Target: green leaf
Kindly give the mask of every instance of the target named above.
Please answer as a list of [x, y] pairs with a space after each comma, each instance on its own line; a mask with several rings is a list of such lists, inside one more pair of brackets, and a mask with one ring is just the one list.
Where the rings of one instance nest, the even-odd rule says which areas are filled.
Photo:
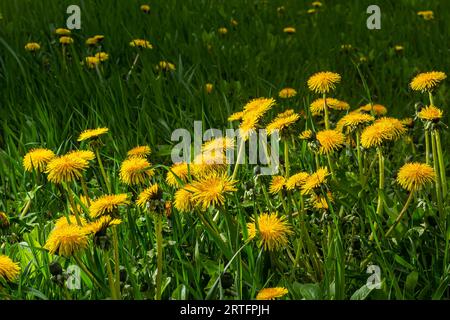
[[292, 292], [293, 290], [294, 294], [299, 295], [302, 299], [309, 300], [316, 300], [320, 299], [321, 293], [320, 286], [316, 283], [303, 284], [296, 282], [295, 282], [292, 287]]
[[417, 285], [419, 274], [417, 271], [413, 271], [407, 276], [405, 286], [406, 290], [412, 293]]

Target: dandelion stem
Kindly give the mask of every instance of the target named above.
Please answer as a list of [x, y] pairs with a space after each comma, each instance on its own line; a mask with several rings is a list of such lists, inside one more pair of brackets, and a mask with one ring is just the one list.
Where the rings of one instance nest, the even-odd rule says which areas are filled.
[[363, 182], [363, 166], [361, 154], [360, 138], [360, 134], [359, 130], [357, 131], [356, 132], [356, 140], [357, 154], [358, 166], [360, 178], [361, 185]]
[[81, 183], [84, 195], [86, 199], [87, 207], [90, 207], [90, 200], [88, 192], [88, 190], [85, 178], [84, 179], [84, 175], [82, 175], [81, 178]]
[[429, 130], [427, 129], [426, 128], [424, 132], [425, 140], [425, 152], [426, 164], [429, 164], [430, 146], [430, 143]]
[[440, 178], [441, 178], [442, 190], [444, 201], [447, 195], [447, 182], [445, 169], [445, 165], [443, 155], [441, 142], [440, 135], [439, 131], [436, 129], [434, 129], [434, 137], [435, 139], [439, 166]]
[[377, 215], [381, 216], [383, 212], [383, 205], [382, 201], [384, 188], [384, 157], [382, 153], [382, 149], [378, 148], [377, 150], [379, 159], [379, 186], [378, 195], [377, 212], [376, 210]]
[[408, 207], [410, 204], [413, 197], [414, 192], [412, 191], [411, 191], [405, 204], [392, 226], [389, 228], [385, 235], [385, 237], [389, 237], [389, 236], [394, 230], [401, 220], [406, 212]]
[[73, 256], [75, 260], [78, 265], [86, 274], [93, 282], [93, 283], [99, 287], [103, 287], [101, 285], [95, 277], [88, 269], [85, 264], [81, 261], [78, 256], [75, 255]]
[[73, 212], [74, 212], [77, 223], [79, 226], [83, 226], [82, 225], [79, 212], [77, 206], [75, 205], [73, 196], [71, 188], [65, 184], [64, 184], [68, 197], [69, 203], [72, 208]]
[[330, 155], [331, 154], [327, 153], [327, 160], [328, 164], [332, 177], [332, 179], [335, 179], [334, 169], [333, 168]]
[[154, 213], [155, 221], [156, 246], [157, 248], [157, 263], [156, 286], [156, 295], [155, 299], [157, 300], [161, 300], [161, 292], [162, 278], [163, 256], [163, 248], [162, 241], [163, 243], [162, 230], [162, 214], [160, 214]]
[[290, 171], [289, 152], [289, 149], [288, 140], [287, 138], [284, 142], [284, 151], [285, 169], [285, 175], [286, 179], [289, 177]]
[[235, 179], [237, 175], [239, 164], [241, 163], [241, 159], [243, 155], [242, 153], [243, 153], [245, 146], [245, 141], [240, 141], [240, 143], [237, 158], [235, 166], [233, 172], [232, 176], [232, 180], [236, 180]]
[[108, 281], [111, 293], [112, 299], [114, 300], [118, 300], [116, 290], [116, 288], [114, 284], [114, 278], [111, 266], [109, 250], [110, 249], [106, 250], [105, 251], [105, 255], [106, 265], [108, 276]]
[[119, 253], [119, 248], [118, 237], [117, 226], [113, 226], [112, 230], [113, 236], [113, 240], [114, 260], [115, 264], [114, 265], [115, 281], [115, 285], [116, 289], [117, 299], [121, 300], [120, 283], [120, 274]]
[[328, 130], [329, 130], [329, 114], [328, 107], [326, 101], [326, 95], [324, 92], [323, 96], [324, 104], [324, 115], [325, 129]]
[[131, 74], [137, 63], [139, 58], [139, 53], [137, 53], [134, 60], [132, 65], [128, 73], [127, 72], [126, 81], [128, 81], [131, 75]]
[[439, 173], [438, 161], [437, 157], [436, 144], [433, 133], [432, 131], [431, 136], [432, 152], [433, 160], [433, 164], [434, 170], [436, 174], [435, 179], [436, 194], [439, 213], [440, 214], [441, 222], [445, 221], [444, 218], [444, 213], [442, 201], [441, 184], [441, 179]]
[[108, 177], [107, 176], [101, 159], [99, 149], [97, 146], [95, 149], [96, 155], [101, 172], [102, 175], [106, 186], [109, 194], [111, 194], [111, 188]]

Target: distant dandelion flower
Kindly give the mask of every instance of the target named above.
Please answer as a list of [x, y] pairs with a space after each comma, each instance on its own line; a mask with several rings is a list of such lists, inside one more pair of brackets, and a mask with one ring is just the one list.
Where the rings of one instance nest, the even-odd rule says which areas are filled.
[[153, 49], [153, 48], [152, 44], [148, 41], [143, 39], [134, 39], [128, 44], [132, 47], [140, 48], [145, 49]]
[[399, 171], [397, 175], [397, 182], [405, 189], [409, 191], [416, 191], [420, 189], [427, 184], [432, 183], [435, 178], [435, 172], [433, 168], [429, 165], [424, 163], [412, 162], [414, 163], [408, 163], [402, 166]]
[[158, 184], [155, 184], [147, 188], [139, 194], [136, 204], [143, 209], [145, 209], [148, 202], [149, 202], [158, 198], [160, 194], [160, 190]]
[[294, 97], [297, 95], [297, 91], [295, 89], [291, 88], [285, 88], [281, 90], [280, 91], [278, 95], [281, 98], [285, 98], [283, 99]]
[[87, 67], [91, 69], [95, 69], [100, 63], [100, 61], [97, 57], [91, 56], [89, 56], [85, 58], [85, 63]]
[[224, 35], [226, 35], [228, 33], [228, 29], [224, 27], [222, 27], [218, 29], [219, 34]]
[[283, 30], [284, 33], [288, 34], [292, 34], [296, 33], [296, 29], [293, 27], [285, 27]]
[[88, 37], [90, 38], [86, 39], [85, 44], [88, 46], [94, 46], [98, 44], [98, 42], [96, 38], [94, 37]]
[[160, 61], [157, 66], [157, 70], [160, 70], [165, 72], [174, 71], [176, 70], [176, 68], [174, 64], [167, 61]]
[[302, 195], [309, 194], [316, 189], [317, 189], [323, 185], [327, 182], [327, 177], [329, 174], [328, 170], [326, 167], [322, 167], [308, 177], [305, 182], [301, 188], [301, 193]]
[[307, 82], [309, 89], [317, 93], [323, 93], [321, 94], [327, 93], [335, 89], [336, 84], [341, 81], [341, 76], [337, 73], [327, 71], [325, 72], [320, 72], [316, 73], [309, 78]]
[[236, 112], [232, 114], [228, 117], [228, 121], [237, 121], [241, 120], [244, 114], [244, 112], [242, 111], [238, 112]]
[[363, 106], [362, 106], [355, 111], [360, 112], [369, 112], [369, 113], [373, 111], [374, 114], [378, 116], [385, 115], [387, 112], [387, 108], [384, 106], [380, 104], [376, 104], [370, 105], [372, 104], [367, 104]]
[[323, 4], [319, 1], [314, 1], [314, 3], [313, 1], [311, 5], [314, 7], [318, 7], [316, 8], [321, 7], [322, 7]]
[[324, 130], [317, 132], [317, 133], [316, 137], [319, 142], [320, 146], [319, 152], [323, 154], [328, 154], [338, 150], [342, 147], [345, 141], [345, 137], [340, 131], [334, 130]]
[[211, 206], [223, 205], [225, 201], [225, 196], [237, 190], [235, 187], [236, 181], [233, 180], [225, 174], [212, 173], [193, 182], [192, 185], [194, 192], [192, 198], [193, 201], [204, 211]]
[[87, 248], [88, 244], [88, 239], [86, 231], [81, 227], [75, 224], [71, 224], [60, 228], [53, 229], [48, 238], [44, 246], [51, 254], [57, 254], [66, 257], [70, 257], [82, 251]]
[[342, 44], [340, 48], [341, 48], [342, 51], [346, 51], [348, 52], [352, 50], [353, 48], [354, 47], [350, 44]]
[[150, 12], [150, 6], [145, 4], [143, 5], [141, 5], [140, 8], [141, 11], [147, 14]]
[[221, 137], [210, 140], [204, 143], [202, 147], [202, 152], [223, 152], [227, 150], [231, 150], [234, 149], [234, 139], [226, 137]]
[[317, 10], [314, 8], [310, 8], [312, 9], [308, 9], [307, 12], [309, 14], [313, 14], [317, 13]]
[[48, 149], [42, 148], [38, 148], [36, 149], [32, 149], [24, 156], [23, 161], [23, 165], [26, 171], [31, 172], [34, 170], [41, 172], [45, 171], [47, 165], [55, 156], [54, 152]]
[[268, 124], [266, 128], [268, 135], [270, 135], [277, 130], [281, 132], [282, 131], [286, 128], [293, 124], [300, 118], [299, 114], [296, 113], [291, 109], [288, 110], [278, 115], [277, 116], [272, 122]]
[[[310, 200], [311, 200], [312, 203], [314, 208], [319, 210], [322, 209], [328, 210], [329, 207], [328, 204], [326, 197], [323, 195], [319, 195], [313, 194], [313, 195]], [[327, 192], [327, 196], [330, 203], [334, 202], [334, 200], [331, 192]]]
[[206, 83], [205, 86], [205, 92], [209, 94], [213, 91], [213, 84], [210, 83]]
[[299, 138], [303, 140], [308, 140], [312, 137], [313, 133], [312, 130], [308, 130], [310, 129], [306, 130], [305, 130], [300, 133]]
[[285, 219], [285, 217], [280, 217], [275, 213], [263, 213], [256, 218], [252, 218], [252, 222], [247, 223], [247, 228], [249, 239], [258, 238], [258, 245], [269, 251], [281, 249], [287, 246], [288, 242], [288, 236], [292, 234], [293, 232], [291, 227]]
[[414, 126], [414, 119], [409, 117], [407, 118], [405, 118], [400, 120], [403, 126], [407, 128], [413, 128]]
[[95, 57], [101, 62], [103, 62], [109, 59], [109, 54], [104, 52], [99, 52], [95, 54]]
[[[61, 217], [56, 220], [54, 229], [63, 228], [69, 225], [78, 225], [78, 224], [77, 218], [75, 215], [71, 214], [71, 215]], [[80, 219], [81, 225], [82, 226], [86, 224], [86, 220], [82, 217], [79, 217], [78, 219]]]
[[89, 165], [87, 160], [83, 159], [80, 157], [69, 154], [53, 158], [47, 165], [45, 172], [48, 174], [48, 180], [54, 183], [69, 182], [73, 181], [82, 177], [82, 173], [87, 169]]
[[230, 24], [234, 27], [238, 26], [238, 21], [234, 19], [231, 19], [230, 22]]
[[396, 52], [400, 52], [404, 51], [404, 47], [400, 45], [396, 45], [395, 44], [394, 49]]
[[245, 105], [243, 110], [244, 114], [243, 115], [243, 119], [248, 118], [254, 118], [258, 119], [260, 118], [269, 110], [275, 105], [275, 100], [272, 98], [257, 98], [250, 101]]
[[134, 185], [141, 184], [145, 183], [147, 179], [151, 178], [154, 174], [154, 170], [148, 168], [152, 166], [146, 159], [142, 158], [132, 157], [127, 159], [122, 162], [119, 174], [120, 180], [124, 183], [128, 185]]
[[[348, 103], [334, 98], [326, 98], [326, 103], [328, 108], [336, 110], [348, 110], [350, 107]], [[325, 106], [325, 102], [323, 98], [321, 98], [314, 100], [310, 105], [310, 109], [311, 113], [313, 116], [317, 116], [323, 114]]]
[[399, 120], [394, 118], [385, 117], [378, 120], [373, 124], [369, 126], [364, 129], [361, 135], [361, 143], [364, 148], [376, 147], [379, 146], [385, 142], [395, 140], [399, 138], [403, 134], [407, 131]]
[[273, 288], [265, 288], [259, 291], [256, 297], [256, 300], [274, 300], [275, 298], [279, 298], [284, 296], [284, 295], [288, 294], [288, 290], [286, 288], [282, 287], [277, 287]]
[[108, 128], [104, 127], [103, 128], [91, 129], [86, 130], [82, 132], [79, 136], [77, 141], [79, 141], [79, 142], [91, 139], [97, 138], [102, 135], [107, 133], [109, 130]]
[[427, 106], [423, 108], [422, 108], [420, 112], [418, 113], [418, 117], [422, 120], [435, 122], [439, 122], [443, 115], [443, 111], [440, 109], [434, 106]]
[[71, 34], [71, 31], [69, 29], [63, 28], [57, 28], [55, 31], [56, 34], [60, 36], [67, 36]]
[[127, 156], [131, 158], [133, 157], [144, 158], [145, 158], [151, 154], [151, 149], [149, 146], [145, 145], [141, 146], [138, 146], [131, 149], [127, 152]]
[[174, 196], [174, 204], [175, 208], [181, 212], [189, 212], [193, 210], [195, 203], [192, 198], [193, 198], [194, 192], [195, 189], [189, 184], [187, 184], [177, 191]]
[[183, 183], [187, 181], [189, 172], [188, 164], [185, 162], [180, 162], [182, 163], [177, 163], [171, 166], [170, 171], [167, 172], [166, 179], [167, 184], [172, 187], [179, 187], [180, 185], [179, 179]]
[[276, 194], [285, 188], [286, 184], [286, 180], [283, 176], [277, 175], [275, 176], [273, 176], [272, 179], [271, 184], [269, 189], [270, 193], [275, 194]]
[[410, 86], [412, 90], [424, 92], [427, 91], [431, 91], [439, 85], [441, 81], [442, 81], [447, 78], [447, 76], [444, 72], [436, 71], [433, 71], [429, 72], [421, 73], [414, 77], [410, 83]]
[[419, 11], [418, 10], [417, 15], [421, 16], [424, 20], [430, 20], [434, 19], [434, 15], [433, 11], [429, 10], [424, 10], [426, 11]]
[[0, 278], [10, 282], [16, 279], [20, 272], [20, 268], [18, 263], [14, 262], [12, 259], [7, 256], [3, 255], [0, 255]]
[[7, 214], [4, 212], [0, 211], [0, 229], [5, 229], [9, 227], [10, 225], [9, 219]]
[[336, 127], [337, 129], [342, 131], [345, 129], [347, 133], [352, 132], [356, 129], [371, 122], [375, 120], [376, 119], [372, 116], [368, 114], [356, 112], [351, 112], [340, 119], [337, 123]]
[[285, 184], [287, 190], [293, 190], [296, 188], [300, 188], [306, 181], [306, 180], [309, 176], [310, 175], [306, 172], [300, 172], [298, 173], [297, 173], [288, 178]]
[[227, 162], [225, 154], [222, 152], [215, 152], [203, 152], [197, 155], [194, 159], [193, 164], [191, 164], [190, 168], [193, 176], [197, 178], [210, 174], [212, 171], [217, 173], [222, 172], [227, 169]]
[[64, 45], [68, 45], [73, 43], [74, 42], [73, 38], [67, 36], [63, 36], [59, 38], [59, 40], [60, 44]]
[[33, 52], [39, 51], [41, 47], [40, 47], [39, 43], [33, 42], [29, 42], [31, 43], [27, 43], [24, 48], [25, 48], [26, 51]]
[[104, 195], [98, 198], [92, 202], [89, 208], [90, 217], [95, 218], [116, 212], [120, 206], [123, 206], [129, 204], [128, 195], [126, 194], [115, 194], [113, 195]]
[[120, 225], [122, 222], [122, 220], [117, 218], [113, 218], [109, 215], [101, 216], [101, 217], [95, 221], [89, 223], [83, 228], [86, 233], [96, 235], [100, 233], [103, 233], [108, 227], [113, 226]]

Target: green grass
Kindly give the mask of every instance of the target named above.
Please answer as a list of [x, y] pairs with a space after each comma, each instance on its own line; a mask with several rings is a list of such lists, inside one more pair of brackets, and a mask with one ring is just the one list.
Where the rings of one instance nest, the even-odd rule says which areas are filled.
[[[448, 73], [450, 3], [443, 1], [378, 1], [381, 11], [381, 30], [368, 30], [366, 8], [372, 1], [326, 1], [317, 15], [308, 14], [310, 3], [298, 1], [229, 1], [181, 0], [153, 1], [149, 16], [139, 10], [140, 1], [49, 1], [16, 0], [0, 3], [0, 200], [0, 209], [10, 216], [11, 228], [0, 231], [0, 252], [21, 263], [21, 277], [13, 284], [0, 282], [0, 297], [16, 299], [101, 299], [110, 297], [104, 251], [91, 247], [82, 259], [100, 283], [100, 290], [92, 290], [92, 281], [83, 273], [82, 290], [69, 291], [51, 279], [48, 262], [58, 260], [66, 267], [75, 261], [50, 255], [41, 248], [53, 226], [53, 220], [68, 211], [65, 193], [44, 179], [37, 185], [35, 176], [24, 171], [21, 160], [29, 149], [42, 145], [60, 154], [79, 147], [76, 137], [84, 129], [107, 125], [111, 132], [103, 141], [102, 156], [115, 192], [139, 192], [122, 185], [117, 173], [130, 147], [147, 143], [154, 151], [150, 159], [153, 164], [170, 166], [171, 134], [175, 128], [193, 129], [193, 121], [201, 119], [204, 128], [229, 128], [227, 117], [254, 97], [275, 97], [281, 88], [289, 86], [299, 91], [295, 98], [280, 102], [268, 113], [267, 121], [286, 108], [308, 112], [309, 103], [318, 96], [308, 91], [306, 81], [311, 74], [323, 70], [337, 71], [343, 77], [333, 96], [348, 102], [353, 110], [371, 99], [388, 107], [390, 117], [413, 117], [415, 102], [428, 103], [428, 96], [409, 90], [409, 81], [419, 72], [438, 70]], [[424, 161], [423, 126], [418, 121], [411, 134], [416, 152], [403, 140], [386, 147], [384, 215], [376, 216], [378, 177], [377, 161], [367, 176], [367, 184], [362, 188], [357, 173], [358, 168], [353, 149], [347, 149], [333, 156], [337, 179], [330, 185], [335, 201], [323, 220], [320, 212], [308, 210], [306, 221], [311, 240], [318, 248], [322, 272], [311, 266], [312, 258], [299, 251], [300, 261], [295, 267], [292, 260], [305, 240], [297, 219], [293, 222], [295, 232], [288, 247], [279, 254], [268, 254], [253, 242], [244, 246], [245, 225], [253, 214], [276, 209], [287, 214], [297, 211], [292, 201], [290, 210], [284, 210], [279, 195], [266, 200], [262, 187], [268, 189], [270, 178], [264, 177], [254, 185], [251, 165], [240, 168], [238, 192], [230, 196], [215, 223], [226, 239], [226, 249], [207, 232], [196, 214], [180, 214], [175, 210], [163, 224], [164, 257], [162, 298], [223, 299], [252, 299], [262, 287], [287, 286], [289, 299], [347, 299], [351, 298], [424, 299], [449, 299], [448, 230], [439, 223], [434, 186], [417, 194], [394, 237], [389, 239], [380, 234], [371, 242], [367, 241], [376, 222], [385, 232], [401, 210], [408, 194], [395, 183], [395, 174], [406, 161]], [[153, 217], [131, 205], [121, 213], [124, 224], [118, 228], [120, 264], [128, 274], [121, 291], [124, 299], [155, 298], [156, 240]], [[68, 50], [70, 57], [65, 61], [53, 30], [65, 25], [67, 5], [80, 4], [82, 28], [73, 32], [74, 44]], [[98, 72], [80, 64], [83, 58], [93, 53], [84, 43], [86, 38], [96, 34], [106, 35], [101, 49], [111, 55]], [[290, 150], [291, 172], [315, 170], [314, 159], [305, 143], [296, 139]], [[383, 285], [381, 290], [365, 290], [368, 262], [380, 266]], [[98, 166], [93, 164], [87, 175], [91, 197], [106, 193]], [[129, 80], [124, 81], [138, 51], [127, 44], [134, 38], [146, 38], [155, 48], [142, 52]], [[443, 124], [449, 124], [448, 79], [435, 94], [435, 103], [444, 111]], [[175, 72], [163, 75], [154, 70], [160, 59], [176, 64]], [[441, 133], [448, 178], [448, 132], [444, 129]], [[24, 50], [24, 45], [31, 41], [40, 42], [41, 50], [34, 55]], [[416, 15], [417, 10], [434, 10], [435, 20], [426, 21]], [[164, 180], [166, 167], [157, 167], [156, 183]], [[175, 191], [162, 183], [165, 199], [171, 200]], [[289, 37], [281, 31], [285, 26], [294, 26], [298, 32]], [[377, 158], [375, 152], [367, 151], [367, 166]], [[204, 83], [214, 83], [214, 92], [205, 94]], [[341, 44], [351, 44], [354, 49], [351, 53], [342, 52]], [[309, 120], [300, 122], [297, 133], [313, 123]], [[218, 35], [217, 28], [228, 27], [228, 35]], [[448, 196], [443, 207], [446, 216], [450, 211]], [[206, 218], [212, 219], [218, 211], [210, 208]], [[402, 45], [405, 52], [395, 53], [394, 45]], [[281, 16], [276, 10], [282, 4], [286, 10]], [[228, 264], [223, 281], [216, 281]], [[231, 17], [238, 21], [238, 27], [230, 26]], [[72, 187], [81, 194], [81, 186], [75, 183]], [[334, 124], [341, 115], [331, 115]]]

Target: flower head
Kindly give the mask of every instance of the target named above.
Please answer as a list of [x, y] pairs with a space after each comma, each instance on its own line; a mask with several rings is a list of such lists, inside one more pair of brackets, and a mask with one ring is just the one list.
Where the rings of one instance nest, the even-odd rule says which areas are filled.
[[8, 216], [5, 212], [0, 211], [0, 229], [5, 229], [9, 227], [10, 226], [10, 222]]
[[[78, 225], [78, 223], [77, 219], [75, 215], [71, 214], [71, 215], [61, 217], [56, 220], [54, 229], [63, 228], [69, 225]], [[82, 226], [86, 224], [86, 220], [82, 217], [79, 217], [81, 223], [81, 227]]]
[[367, 104], [363, 106], [362, 106], [355, 111], [364, 113], [367, 112], [371, 113], [372, 112], [377, 116], [385, 115], [387, 112], [387, 108], [384, 106], [380, 104], [376, 104], [370, 105], [372, 104]]
[[[321, 209], [325, 209], [326, 211], [329, 207], [328, 205], [327, 198], [323, 195], [321, 195], [313, 194], [310, 200], [311, 201], [314, 208], [319, 210]], [[333, 200], [332, 194], [331, 192], [327, 192], [327, 196], [329, 201], [332, 203], [334, 199]]]
[[296, 33], [296, 29], [293, 27], [285, 27], [284, 29], [283, 27], [283, 32], [287, 34], [292, 34]]
[[428, 106], [426, 107], [421, 109], [418, 113], [418, 117], [422, 120], [426, 121], [439, 122], [443, 115], [443, 111], [440, 109], [434, 106]]
[[188, 178], [189, 170], [192, 170], [192, 164], [190, 169], [185, 161], [180, 163], [177, 163], [171, 166], [170, 171], [167, 172], [166, 179], [167, 184], [173, 187], [177, 187], [181, 185], [179, 181], [180, 179], [182, 183], [186, 182]]
[[116, 194], [112, 195], [104, 195], [98, 198], [92, 202], [90, 208], [89, 206], [89, 211], [91, 218], [95, 218], [99, 217], [103, 215], [115, 213], [119, 207], [129, 204], [128, 195], [126, 194]]
[[259, 291], [256, 297], [256, 300], [274, 300], [275, 298], [279, 298], [284, 296], [284, 295], [288, 294], [288, 290], [286, 288], [282, 287], [277, 287], [273, 288], [265, 288]]
[[244, 112], [242, 111], [238, 112], [236, 112], [232, 114], [228, 117], [228, 121], [236, 121], [241, 120], [244, 114]]
[[95, 54], [95, 58], [96, 58], [101, 62], [103, 62], [109, 59], [109, 54], [105, 52], [99, 52]]
[[320, 168], [315, 172], [310, 175], [306, 180], [301, 188], [301, 193], [302, 195], [309, 194], [316, 189], [320, 188], [321, 186], [325, 184], [327, 180], [327, 176], [329, 175], [328, 169], [325, 167], [321, 167], [323, 168]]
[[212, 83], [206, 83], [205, 86], [205, 92], [209, 94], [212, 92], [214, 87]]
[[430, 20], [434, 19], [434, 15], [433, 11], [429, 10], [424, 10], [426, 11], [419, 11], [418, 10], [417, 15], [421, 16], [424, 20]]
[[324, 130], [317, 132], [317, 133], [316, 137], [319, 142], [320, 146], [319, 152], [323, 154], [328, 154], [341, 148], [343, 145], [345, 141], [345, 137], [340, 131], [334, 130]]
[[54, 183], [68, 182], [73, 181], [82, 177], [82, 172], [87, 169], [89, 165], [87, 160], [80, 157], [69, 154], [53, 158], [47, 165], [45, 172], [48, 174], [48, 180]]
[[88, 68], [93, 69], [94, 69], [100, 64], [100, 60], [97, 57], [93, 56], [89, 56], [85, 58], [85, 64]]
[[148, 14], [150, 11], [150, 6], [145, 4], [144, 4], [140, 6], [140, 10], [145, 13]]
[[78, 140], [79, 142], [91, 139], [95, 139], [109, 131], [109, 129], [105, 127], [102, 128], [90, 129], [84, 131], [79, 135]]
[[131, 149], [127, 152], [127, 156], [130, 158], [134, 157], [141, 158], [145, 158], [151, 154], [151, 149], [149, 146], [145, 145], [141, 146], [138, 146]]
[[392, 141], [397, 139], [407, 131], [399, 119], [392, 118], [388, 117], [384, 117], [379, 119], [373, 124], [369, 126], [364, 129], [361, 135], [361, 143], [364, 148], [376, 147], [382, 144], [387, 141]]
[[228, 29], [224, 27], [222, 27], [218, 29], [219, 34], [224, 35], [226, 35], [228, 33]]
[[74, 151], [70, 151], [67, 155], [69, 155], [73, 157], [77, 157], [82, 159], [86, 161], [91, 161], [95, 159], [95, 153], [89, 150], [72, 150]]
[[84, 229], [86, 233], [96, 235], [100, 234], [106, 231], [107, 228], [111, 226], [119, 225], [123, 222], [122, 221], [121, 219], [113, 218], [109, 215], [101, 216], [101, 217], [95, 221], [89, 223], [84, 226]]
[[26, 171], [31, 172], [34, 170], [41, 172], [45, 171], [47, 165], [49, 161], [53, 159], [56, 155], [51, 150], [43, 148], [36, 149], [32, 149], [24, 156], [23, 161], [23, 165]]
[[225, 196], [228, 194], [237, 190], [235, 187], [236, 181], [233, 180], [225, 174], [221, 174], [214, 172], [199, 179], [191, 184], [194, 191], [192, 198], [196, 205], [200, 206], [203, 211], [207, 210], [210, 206], [223, 205], [225, 201]]
[[158, 198], [160, 194], [160, 190], [158, 184], [153, 184], [155, 185], [150, 186], [140, 193], [136, 202], [137, 205], [144, 209], [146, 208], [147, 203]]
[[51, 254], [57, 254], [61, 256], [70, 257], [86, 248], [88, 244], [88, 239], [87, 234], [84, 228], [75, 224], [71, 224], [58, 228], [54, 228], [50, 234], [44, 246]]
[[272, 179], [271, 184], [269, 189], [270, 193], [275, 194], [276, 194], [282, 190], [286, 185], [286, 180], [283, 176], [277, 175], [276, 175], [272, 177]]
[[132, 47], [140, 48], [145, 49], [153, 49], [153, 48], [152, 44], [148, 41], [143, 39], [134, 39], [128, 44]]
[[71, 34], [71, 31], [69, 29], [63, 28], [57, 28], [55, 31], [56, 34], [60, 36], [67, 36]]
[[289, 126], [293, 124], [300, 118], [299, 114], [295, 113], [292, 109], [290, 109], [286, 111], [277, 115], [277, 116], [266, 128], [267, 132], [269, 135], [273, 134], [276, 130], [280, 131], [280, 132]]
[[59, 38], [59, 40], [60, 44], [64, 45], [68, 45], [73, 43], [74, 42], [73, 38], [72, 38], [68, 36], [63, 36]]
[[185, 185], [175, 193], [174, 198], [174, 204], [175, 208], [181, 212], [187, 212], [192, 211], [195, 205], [195, 202], [193, 201], [193, 197], [195, 189], [194, 189], [192, 185], [188, 184], [186, 185]]
[[302, 131], [299, 136], [300, 139], [305, 140], [309, 140], [313, 135], [313, 134], [312, 130], [307, 129], [307, 130]]
[[27, 43], [24, 48], [26, 49], [24, 50], [31, 52], [35, 52], [40, 50], [40, 46], [39, 43], [33, 42], [29, 42], [31, 43]]
[[[326, 98], [326, 103], [328, 108], [336, 110], [348, 110], [350, 107], [348, 103], [334, 98]], [[323, 114], [325, 106], [324, 98], [320, 98], [315, 100], [310, 104], [310, 109], [311, 113], [313, 116], [317, 116]]]
[[247, 230], [249, 239], [257, 238], [259, 246], [264, 247], [264, 249], [271, 251], [280, 249], [284, 247], [288, 244], [288, 236], [293, 233], [292, 229], [284, 217], [278, 217], [277, 213], [264, 213], [255, 218], [252, 218], [252, 222], [247, 223]]
[[447, 76], [444, 72], [434, 71], [430, 72], [427, 72], [418, 74], [418, 75], [413, 78], [410, 84], [411, 89], [417, 91], [425, 92], [426, 91], [431, 91], [439, 85], [441, 81], [443, 81]]
[[309, 176], [310, 175], [306, 172], [301, 172], [297, 173], [288, 178], [285, 185], [287, 190], [292, 190], [296, 188], [300, 188], [306, 181]]
[[173, 63], [166, 61], [160, 61], [156, 67], [156, 69], [162, 71], [166, 72], [175, 71], [176, 69], [175, 65]]
[[145, 158], [132, 157], [127, 159], [122, 162], [119, 174], [120, 178], [122, 182], [128, 185], [134, 185], [141, 184], [145, 183], [147, 179], [152, 177], [154, 174], [154, 170], [150, 169], [151, 165]]
[[18, 276], [20, 272], [20, 268], [18, 263], [14, 262], [9, 257], [4, 255], [0, 255], [0, 278], [10, 282], [14, 280]]
[[278, 95], [281, 98], [285, 98], [283, 99], [294, 97], [297, 95], [297, 91], [295, 89], [291, 88], [285, 88], [281, 90], [280, 91]]
[[412, 163], [408, 163], [402, 166], [399, 171], [397, 175], [397, 182], [405, 189], [409, 191], [416, 191], [420, 189], [427, 184], [432, 183], [435, 178], [435, 171], [430, 165], [422, 163], [414, 162]]
[[371, 115], [364, 113], [355, 112], [351, 112], [340, 119], [337, 123], [336, 128], [341, 131], [345, 131], [344, 130], [348, 133], [352, 132], [356, 129], [375, 120], [375, 118]]
[[327, 71], [325, 72], [319, 72], [313, 75], [308, 79], [307, 83], [310, 90], [315, 92], [324, 94], [329, 92], [335, 89], [336, 84], [340, 82], [341, 76], [337, 73]]

